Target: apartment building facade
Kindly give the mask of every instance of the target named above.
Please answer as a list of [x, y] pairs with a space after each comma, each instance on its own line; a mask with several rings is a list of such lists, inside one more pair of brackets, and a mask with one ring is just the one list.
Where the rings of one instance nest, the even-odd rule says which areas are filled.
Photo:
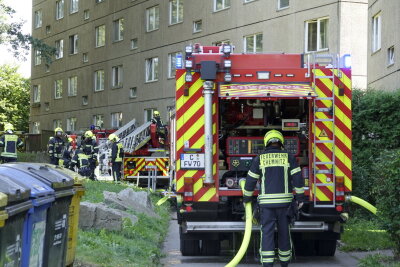
[[33, 36], [57, 48], [56, 56], [51, 66], [46, 66], [38, 53], [34, 51], [32, 63], [32, 78], [30, 132], [38, 133], [42, 130], [51, 130], [58, 126], [69, 131], [85, 130], [92, 124], [106, 128], [117, 128], [135, 117], [139, 124], [150, 119], [154, 110], [159, 110], [165, 120], [167, 110], [174, 106], [175, 83], [174, 76], [176, 54], [184, 52], [185, 45], [197, 43], [208, 45], [228, 42], [234, 45], [236, 53], [284, 52], [289, 53], [325, 53], [352, 54], [354, 85], [361, 88], [366, 87], [367, 79], [366, 57], [367, 51], [365, 44], [367, 40], [368, 0], [349, 1], [331, 0], [183, 0], [33, 0]]
[[368, 10], [368, 25], [369, 29], [368, 54], [368, 87], [384, 90], [394, 90], [400, 88], [400, 67], [398, 55], [396, 55], [400, 47], [400, 34], [399, 30], [400, 22], [400, 1], [394, 0], [370, 0]]

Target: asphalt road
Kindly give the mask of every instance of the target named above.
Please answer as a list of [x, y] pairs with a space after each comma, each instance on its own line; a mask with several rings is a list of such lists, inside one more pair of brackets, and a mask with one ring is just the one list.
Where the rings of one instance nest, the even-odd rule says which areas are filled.
[[[180, 252], [179, 231], [179, 227], [176, 219], [172, 219], [170, 222], [168, 237], [166, 239], [163, 250], [166, 255], [162, 262], [164, 267], [181, 267], [185, 266], [192, 267], [223, 267], [232, 259], [234, 255], [210, 256], [183, 257]], [[289, 266], [298, 267], [326, 266], [333, 267], [356, 267], [359, 259], [364, 257], [368, 254], [367, 252], [347, 253], [337, 250], [337, 251], [334, 257], [299, 257]], [[261, 266], [258, 260], [251, 256], [245, 257], [238, 266]], [[382, 253], [388, 254], [387, 250]], [[280, 266], [279, 264], [275, 264], [275, 266]]]

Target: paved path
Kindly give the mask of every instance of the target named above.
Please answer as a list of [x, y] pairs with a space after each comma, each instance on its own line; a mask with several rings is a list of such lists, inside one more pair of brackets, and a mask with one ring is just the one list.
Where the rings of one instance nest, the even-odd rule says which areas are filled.
[[[170, 222], [168, 238], [167, 236], [163, 251], [166, 255], [162, 262], [164, 267], [181, 267], [185, 266], [192, 267], [223, 267], [232, 259], [232, 255], [218, 256], [209, 256], [183, 257], [180, 252], [179, 227], [176, 219], [172, 219]], [[370, 253], [366, 252], [347, 253], [337, 250], [337, 251], [334, 257], [319, 257], [315, 256], [311, 257], [298, 257], [294, 263], [290, 264], [291, 267], [311, 267], [315, 266], [344, 267], [356, 267], [359, 259], [364, 257]], [[246, 266], [261, 266], [258, 261], [258, 259], [255, 259], [251, 256], [244, 259], [239, 266], [243, 267]], [[387, 251], [381, 252], [385, 254], [391, 253]], [[275, 264], [275, 266], [280, 266], [279, 264]]]

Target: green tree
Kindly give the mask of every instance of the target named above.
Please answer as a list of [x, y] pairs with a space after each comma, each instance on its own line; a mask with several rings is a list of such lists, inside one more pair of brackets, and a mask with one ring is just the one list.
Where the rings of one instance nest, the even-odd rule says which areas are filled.
[[30, 84], [29, 80], [21, 76], [17, 71], [18, 68], [7, 65], [2, 65], [0, 68], [0, 122], [4, 123], [9, 122], [13, 124], [16, 131], [17, 130], [28, 132], [29, 130], [29, 119], [30, 97]]
[[51, 64], [52, 58], [55, 54], [56, 51], [54, 47], [49, 46], [42, 41], [38, 39], [32, 37], [31, 35], [22, 33], [22, 27], [24, 23], [23, 21], [16, 22], [12, 22], [11, 19], [15, 14], [15, 10], [5, 4], [3, 0], [0, 0], [0, 45], [6, 45], [10, 50], [16, 58], [25, 59], [31, 45], [34, 50], [40, 51], [42, 58], [45, 60], [46, 64]]

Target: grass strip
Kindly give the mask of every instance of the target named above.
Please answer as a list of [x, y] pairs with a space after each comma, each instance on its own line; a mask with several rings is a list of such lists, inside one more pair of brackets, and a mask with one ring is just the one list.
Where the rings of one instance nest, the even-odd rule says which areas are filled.
[[398, 259], [396, 259], [392, 256], [388, 256], [384, 255], [377, 253], [379, 254], [375, 254], [369, 255], [364, 258], [360, 260], [358, 266], [361, 267], [400, 267], [400, 263]]

